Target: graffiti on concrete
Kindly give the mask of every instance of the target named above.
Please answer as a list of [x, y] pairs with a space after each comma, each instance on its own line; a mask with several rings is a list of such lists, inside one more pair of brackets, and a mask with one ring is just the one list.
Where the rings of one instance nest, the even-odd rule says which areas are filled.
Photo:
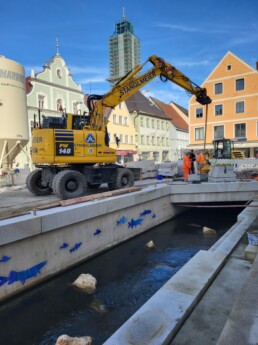
[[2, 256], [1, 260], [0, 258], [0, 264], [1, 262], [4, 263], [10, 260], [12, 258], [8, 256]]
[[12, 271], [10, 272], [8, 277], [0, 276], [0, 286], [4, 285], [6, 282], [9, 286], [10, 285], [16, 282], [20, 282], [24, 285], [26, 281], [27, 280], [36, 276], [41, 273], [40, 271], [47, 263], [47, 261], [44, 261], [28, 269], [21, 271]]
[[82, 243], [83, 242], [79, 242], [77, 243], [70, 249], [70, 253], [72, 253], [76, 251], [81, 247]]
[[127, 218], [123, 216], [124, 217], [119, 218], [117, 221], [117, 227], [118, 225], [122, 225], [126, 223], [127, 223], [128, 219]]
[[141, 225], [143, 221], [143, 218], [141, 218], [134, 220], [133, 217], [129, 223], [128, 221], [128, 228], [133, 228]]
[[152, 213], [152, 211], [150, 210], [144, 210], [141, 214], [140, 212], [140, 217], [142, 217]]
[[101, 234], [102, 231], [99, 229], [98, 229], [94, 232], [94, 236], [96, 236], [100, 234]]
[[59, 247], [60, 251], [61, 249], [65, 249], [70, 246], [68, 245], [70, 244], [65, 243], [64, 243]]

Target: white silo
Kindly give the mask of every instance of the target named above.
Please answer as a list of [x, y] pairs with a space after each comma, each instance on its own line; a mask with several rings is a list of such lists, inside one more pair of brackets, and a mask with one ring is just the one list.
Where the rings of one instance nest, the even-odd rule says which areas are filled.
[[27, 111], [26, 95], [25, 76], [25, 72], [22, 65], [3, 56], [0, 56], [0, 169], [4, 166], [11, 167], [13, 160], [20, 152], [29, 140], [29, 133]]

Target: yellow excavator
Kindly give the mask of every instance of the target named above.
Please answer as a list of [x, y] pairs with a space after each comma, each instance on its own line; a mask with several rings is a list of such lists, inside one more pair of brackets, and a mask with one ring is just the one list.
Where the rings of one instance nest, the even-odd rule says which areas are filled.
[[[37, 169], [29, 174], [26, 181], [27, 188], [35, 195], [48, 195], [54, 192], [59, 198], [64, 199], [76, 198], [85, 194], [87, 188], [97, 188], [103, 183], [107, 183], [110, 190], [126, 188], [134, 185], [134, 175], [131, 170], [116, 164], [116, 150], [109, 147], [107, 128], [107, 120], [104, 113], [106, 107], [113, 108], [132, 95], [158, 76], [164, 81], [168, 80], [180, 86], [192, 95], [196, 95], [196, 100], [204, 106], [212, 102], [205, 89], [198, 86], [176, 68], [159, 57], [153, 55], [142, 65], [138, 65], [113, 86], [109, 92], [103, 95], [89, 95], [87, 102], [90, 116], [74, 114], [64, 114], [60, 117], [52, 116], [41, 116], [39, 113], [38, 126], [35, 121], [32, 138], [32, 160]], [[147, 62], [152, 63], [153, 67], [141, 75], [140, 71]]]

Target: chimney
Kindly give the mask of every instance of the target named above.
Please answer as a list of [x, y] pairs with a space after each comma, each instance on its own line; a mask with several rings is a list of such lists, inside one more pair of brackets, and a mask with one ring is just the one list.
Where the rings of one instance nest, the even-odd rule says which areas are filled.
[[258, 61], [256, 61], [256, 70], [258, 70]]

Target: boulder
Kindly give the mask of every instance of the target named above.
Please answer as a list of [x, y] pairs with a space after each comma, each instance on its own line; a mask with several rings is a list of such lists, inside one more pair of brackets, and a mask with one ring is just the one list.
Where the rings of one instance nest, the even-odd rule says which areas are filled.
[[216, 236], [217, 234], [216, 230], [209, 228], [204, 226], [203, 229], [203, 234], [206, 236]]
[[96, 285], [97, 281], [95, 277], [94, 277], [90, 274], [81, 274], [73, 283], [73, 285], [82, 290], [88, 294], [92, 294], [94, 293], [96, 289]]
[[71, 337], [67, 335], [63, 335], [59, 336], [56, 342], [56, 345], [92, 345], [92, 338], [88, 336], [82, 337]]
[[145, 244], [146, 247], [150, 249], [154, 249], [155, 247], [155, 245], [153, 241], [152, 240]]

